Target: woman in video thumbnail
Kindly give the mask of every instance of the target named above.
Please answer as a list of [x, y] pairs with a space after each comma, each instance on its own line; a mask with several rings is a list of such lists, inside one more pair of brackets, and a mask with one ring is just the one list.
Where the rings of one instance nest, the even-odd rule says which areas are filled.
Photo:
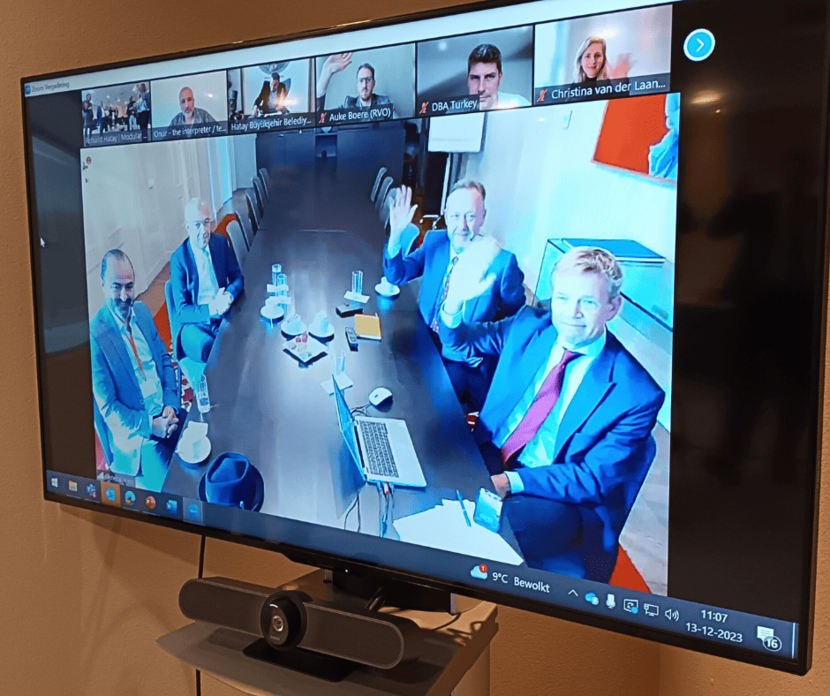
[[574, 83], [593, 83], [604, 80], [623, 80], [627, 78], [631, 67], [630, 54], [621, 54], [618, 58], [618, 62], [616, 66], [609, 65], [607, 58], [607, 43], [602, 37], [590, 36], [582, 43], [575, 59]]

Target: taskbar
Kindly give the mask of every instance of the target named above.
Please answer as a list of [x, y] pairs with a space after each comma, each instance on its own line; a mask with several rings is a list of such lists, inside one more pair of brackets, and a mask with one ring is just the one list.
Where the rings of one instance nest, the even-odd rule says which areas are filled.
[[102, 505], [199, 525], [205, 525], [205, 505], [202, 501], [164, 492], [156, 492], [104, 480], [84, 478], [58, 472], [46, 471], [46, 491], [93, 503], [98, 503]]
[[[390, 561], [400, 569], [420, 573], [429, 566], [435, 575], [461, 585], [557, 606], [587, 614], [768, 655], [795, 660], [798, 649], [798, 624], [655, 594], [646, 589], [638, 590], [580, 579], [511, 564], [471, 558], [449, 552], [409, 545], [406, 554], [390, 553]], [[238, 517], [239, 510], [163, 492], [155, 492], [103, 480], [89, 479], [56, 472], [46, 471], [46, 489], [51, 493], [89, 502], [192, 524], [234, 530], [239, 533], [276, 540], [290, 538], [323, 552], [339, 554], [343, 553], [342, 539], [331, 538], [332, 549], [324, 538], [310, 536], [305, 523], [255, 513]], [[354, 549], [351, 557], [361, 561], [362, 551]], [[637, 584], [647, 589], [646, 583], [638, 579]]]
[[588, 614], [719, 644], [795, 660], [798, 648], [798, 624], [654, 594], [648, 591], [646, 583], [638, 579], [637, 584], [646, 589], [640, 591], [521, 567], [485, 562], [471, 567], [470, 577], [489, 590], [544, 602]]

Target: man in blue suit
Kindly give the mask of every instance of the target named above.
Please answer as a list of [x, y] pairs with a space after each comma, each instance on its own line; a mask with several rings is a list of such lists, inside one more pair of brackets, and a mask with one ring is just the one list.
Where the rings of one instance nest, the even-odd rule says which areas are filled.
[[173, 254], [171, 260], [171, 286], [177, 315], [179, 320], [173, 340], [174, 357], [178, 360], [184, 355], [200, 363], [206, 363], [216, 337], [222, 318], [244, 289], [244, 279], [234, 254], [224, 236], [212, 234], [213, 221], [207, 204], [194, 198], [185, 207], [185, 226], [189, 236]]
[[495, 489], [505, 501], [505, 510], [528, 566], [608, 583], [616, 560], [620, 533], [656, 453], [652, 432], [666, 394], [605, 326], [620, 312], [622, 271], [613, 255], [598, 248], [580, 247], [567, 252], [553, 269], [551, 311], [525, 307], [517, 315], [496, 323], [468, 324], [461, 319], [461, 305], [466, 298], [494, 280], [486, 274], [486, 262], [459, 264], [442, 311], [442, 340], [454, 348], [469, 347], [498, 357], [498, 366], [474, 433], [485, 457]]
[[[431, 329], [441, 350], [444, 363], [459, 399], [473, 411], [478, 410], [483, 402], [495, 369], [496, 359], [463, 345], [452, 347], [440, 344], [439, 325], [439, 311], [458, 261], [475, 240], [480, 238], [486, 216], [485, 199], [486, 192], [482, 184], [471, 180], [461, 180], [453, 186], [447, 198], [444, 214], [447, 231], [427, 234], [420, 248], [408, 255], [403, 252], [404, 239], [412, 239], [419, 232], [411, 222], [417, 206], [411, 206], [411, 190], [404, 186], [398, 191], [390, 211], [390, 235], [384, 255], [384, 272], [387, 279], [395, 285], [402, 285], [420, 277], [419, 309], [424, 320]], [[525, 303], [524, 277], [513, 254], [502, 249], [490, 259], [489, 273], [494, 281], [478, 295], [469, 297], [462, 307], [463, 319], [468, 322], [490, 322], [514, 315]]]
[[170, 357], [158, 334], [151, 314], [143, 303], [134, 301], [134, 271], [128, 256], [119, 250], [111, 250], [103, 257], [101, 275], [105, 302], [90, 323], [93, 390], [97, 411], [96, 422], [103, 420], [104, 427], [99, 428], [102, 447], [112, 455], [110, 470], [123, 483], [157, 491], [161, 490], [177, 438], [178, 414], [181, 405], [179, 387]]

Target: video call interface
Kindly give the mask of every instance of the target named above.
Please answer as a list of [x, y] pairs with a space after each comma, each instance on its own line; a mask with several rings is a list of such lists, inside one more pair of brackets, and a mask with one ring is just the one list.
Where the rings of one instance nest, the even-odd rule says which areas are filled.
[[[553, 574], [666, 598], [668, 587], [672, 355], [680, 97], [671, 88], [672, 5], [654, 7], [342, 52], [80, 91], [84, 131], [81, 169], [96, 455], [89, 477], [63, 493], [199, 525], [222, 507], [351, 532], [470, 558], [469, 583], [488, 580], [494, 567], [524, 572], [508, 589], [543, 601]], [[615, 594], [585, 597], [613, 608]], [[54, 473], [47, 485], [63, 489], [67, 476]]]

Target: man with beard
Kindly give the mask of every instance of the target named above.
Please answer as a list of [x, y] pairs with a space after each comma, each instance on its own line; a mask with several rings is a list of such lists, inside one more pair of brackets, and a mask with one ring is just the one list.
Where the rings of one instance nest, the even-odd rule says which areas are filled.
[[[339, 107], [329, 106], [340, 109], [361, 108], [365, 109], [383, 106], [390, 106], [392, 113], [391, 118], [399, 117], [389, 97], [374, 92], [376, 84], [375, 73], [375, 68], [368, 63], [364, 63], [359, 66], [356, 74], [357, 82], [357, 96], [347, 95]], [[346, 69], [351, 64], [353, 53], [348, 53], [330, 55], [324, 63], [320, 78], [317, 85], [317, 107], [319, 111], [325, 109], [326, 94], [333, 75]]]
[[133, 485], [155, 491], [161, 490], [178, 436], [178, 412], [181, 404], [179, 387], [170, 357], [158, 333], [149, 309], [143, 303], [134, 301], [135, 272], [129, 258], [121, 250], [111, 250], [102, 258], [101, 271], [104, 304], [92, 320], [90, 326], [93, 391], [96, 409], [95, 421], [103, 449], [111, 454], [110, 470], [122, 485]]
[[188, 87], [183, 87], [180, 92], [179, 97], [180, 113], [175, 115], [170, 123], [170, 127], [178, 127], [216, 123], [214, 117], [207, 111], [201, 108], [195, 106], [195, 98], [192, 89]]

